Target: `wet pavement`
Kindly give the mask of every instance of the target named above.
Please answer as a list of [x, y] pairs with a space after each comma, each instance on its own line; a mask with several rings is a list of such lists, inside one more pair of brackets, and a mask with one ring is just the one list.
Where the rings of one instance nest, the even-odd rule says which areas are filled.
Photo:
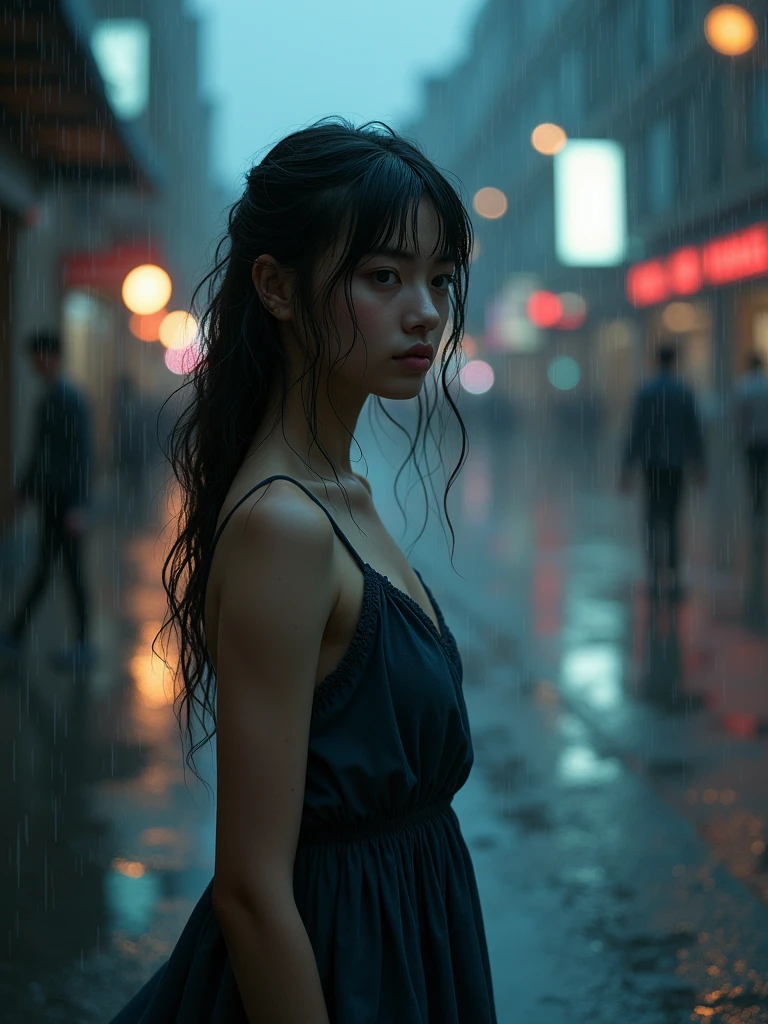
[[[749, 558], [739, 486], [732, 487], [732, 537], [724, 557], [717, 475], [706, 491], [690, 495], [685, 512], [688, 596], [676, 609], [651, 605], [644, 593], [638, 500], [615, 493], [615, 441], [581, 442], [535, 432], [500, 431], [488, 422], [471, 426], [470, 458], [448, 500], [457, 540], [453, 569], [450, 564], [450, 532], [432, 514], [419, 541], [425, 508], [419, 486], [406, 503], [408, 531], [390, 491], [401, 458], [366, 422], [359, 431], [379, 514], [433, 589], [461, 648], [476, 757], [474, 772], [454, 802], [473, 855], [487, 928], [500, 1024], [734, 1022], [768, 1021], [768, 864], [765, 815], [768, 808], [768, 642], [754, 612], [745, 615]], [[0, 964], [0, 999], [4, 1021], [106, 1022], [167, 956], [213, 869], [214, 807], [211, 795], [184, 768], [169, 676], [150, 649], [166, 608], [159, 574], [169, 538], [156, 524], [169, 520], [157, 472], [134, 508], [129, 494], [105, 487], [105, 508], [118, 504], [120, 515], [106, 514], [91, 538], [89, 554], [101, 662], [87, 677], [53, 673], [47, 663], [69, 621], [60, 585], [37, 617], [21, 663], [3, 670], [0, 694], [4, 762], [1, 823], [5, 867], [0, 905], [5, 955]], [[2, 608], [34, 549], [28, 528], [2, 547]], [[197, 756], [204, 776], [214, 782], [210, 746]], [[433, 508], [443, 506], [439, 473], [429, 498]], [[412, 479], [399, 481], [402, 501]]]

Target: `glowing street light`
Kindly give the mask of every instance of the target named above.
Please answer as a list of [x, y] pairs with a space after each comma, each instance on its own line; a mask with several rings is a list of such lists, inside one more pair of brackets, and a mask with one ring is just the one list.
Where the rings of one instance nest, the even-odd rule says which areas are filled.
[[533, 130], [531, 137], [531, 144], [536, 151], [544, 155], [552, 156], [559, 152], [566, 145], [567, 136], [564, 130], [558, 125], [551, 123], [542, 123]]
[[132, 313], [143, 315], [147, 315], [155, 313], [162, 309], [169, 301], [172, 290], [172, 284], [169, 275], [161, 268], [152, 264], [145, 264], [132, 269], [123, 281], [122, 290], [123, 302]]
[[160, 339], [159, 331], [160, 325], [168, 312], [164, 306], [156, 313], [144, 315], [140, 314], [134, 314], [130, 317], [129, 328], [132, 334], [140, 340], [147, 342], [154, 342]]
[[497, 219], [501, 217], [506, 213], [508, 206], [507, 198], [500, 189], [490, 186], [481, 188], [477, 191], [474, 197], [473, 204], [475, 211], [481, 216], [487, 219]]
[[197, 335], [198, 325], [194, 317], [182, 310], [174, 310], [166, 315], [159, 326], [159, 340], [167, 349], [185, 349], [193, 342]]
[[704, 31], [707, 41], [714, 50], [728, 56], [736, 56], [746, 53], [754, 47], [758, 38], [758, 29], [754, 17], [738, 4], [722, 4], [710, 10], [705, 19]]

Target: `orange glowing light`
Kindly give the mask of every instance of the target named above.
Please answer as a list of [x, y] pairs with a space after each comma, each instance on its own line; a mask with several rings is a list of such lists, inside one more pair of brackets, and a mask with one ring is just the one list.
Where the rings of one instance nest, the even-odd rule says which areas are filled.
[[531, 144], [536, 151], [544, 155], [552, 156], [562, 150], [567, 141], [567, 135], [561, 127], [552, 123], [542, 123], [535, 128], [531, 135]]
[[138, 314], [134, 314], [130, 317], [129, 324], [129, 329], [134, 336], [143, 341], [148, 342], [158, 341], [160, 337], [159, 330], [162, 321], [167, 314], [167, 309], [164, 308], [155, 313], [144, 315]]
[[159, 339], [164, 346], [169, 349], [185, 349], [194, 341], [197, 334], [198, 324], [193, 316], [182, 310], [175, 310], [169, 313], [161, 322], [159, 330]]
[[501, 217], [506, 213], [508, 206], [507, 198], [501, 190], [494, 187], [489, 186], [481, 188], [477, 191], [474, 197], [473, 204], [475, 211], [481, 216], [487, 219], [497, 219]]
[[704, 34], [711, 47], [719, 53], [729, 56], [741, 55], [753, 48], [758, 38], [758, 29], [754, 17], [738, 4], [723, 4], [714, 8], [707, 14], [704, 24]]
[[156, 313], [168, 303], [172, 290], [172, 284], [169, 275], [161, 268], [153, 264], [143, 264], [130, 271], [125, 277], [122, 287], [122, 295], [123, 301], [129, 310], [134, 313], [144, 315]]
[[675, 333], [685, 333], [694, 330], [698, 323], [698, 315], [694, 306], [686, 302], [673, 302], [664, 308], [662, 315], [662, 324], [669, 330]]
[[474, 358], [477, 353], [477, 344], [472, 336], [468, 334], [464, 334], [462, 341], [462, 347], [467, 358], [470, 359]]

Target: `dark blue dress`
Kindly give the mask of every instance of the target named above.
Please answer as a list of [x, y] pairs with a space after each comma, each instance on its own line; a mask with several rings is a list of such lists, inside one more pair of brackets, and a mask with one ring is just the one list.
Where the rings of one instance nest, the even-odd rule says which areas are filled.
[[[353, 639], [338, 667], [317, 686], [313, 702], [303, 815], [294, 871], [294, 896], [315, 954], [331, 1024], [495, 1024], [496, 1017], [485, 933], [472, 861], [450, 801], [467, 779], [474, 759], [462, 685], [462, 666], [457, 645], [430, 590], [424, 585], [441, 628], [439, 632], [419, 604], [362, 560], [317, 498], [292, 478], [279, 475], [260, 482], [238, 504], [273, 479], [291, 479], [326, 512], [336, 533], [364, 574], [364, 596], [361, 616]], [[111, 1024], [247, 1024], [224, 939], [211, 904], [212, 881], [193, 911], [169, 959]], [[214, 537], [215, 544], [233, 508]]]

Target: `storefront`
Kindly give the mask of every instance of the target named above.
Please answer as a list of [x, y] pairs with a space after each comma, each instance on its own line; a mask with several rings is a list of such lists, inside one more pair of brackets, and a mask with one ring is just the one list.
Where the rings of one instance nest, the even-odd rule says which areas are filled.
[[[70, 248], [98, 244], [101, 227], [83, 216], [95, 182], [106, 181], [112, 189], [151, 191], [154, 183], [143, 147], [130, 128], [115, 117], [87, 42], [89, 34], [78, 21], [75, 5], [55, 3], [10, 5], [0, 32], [7, 45], [0, 48], [0, 74], [15, 87], [4, 90], [0, 99], [3, 129], [0, 141], [0, 455], [0, 524], [8, 513], [14, 466], [26, 458], [37, 385], [26, 358], [26, 338], [35, 329], [61, 329], [62, 321], [61, 254]], [[65, 362], [78, 357], [65, 351]]]
[[746, 370], [751, 353], [758, 351], [768, 360], [768, 281], [762, 279], [768, 277], [768, 222], [760, 222], [734, 232], [718, 236], [702, 244], [687, 245], [662, 256], [631, 265], [627, 272], [625, 286], [628, 300], [645, 319], [645, 364], [650, 367], [656, 347], [665, 340], [679, 344], [681, 369], [700, 395], [705, 407], [722, 408], [737, 376]]

